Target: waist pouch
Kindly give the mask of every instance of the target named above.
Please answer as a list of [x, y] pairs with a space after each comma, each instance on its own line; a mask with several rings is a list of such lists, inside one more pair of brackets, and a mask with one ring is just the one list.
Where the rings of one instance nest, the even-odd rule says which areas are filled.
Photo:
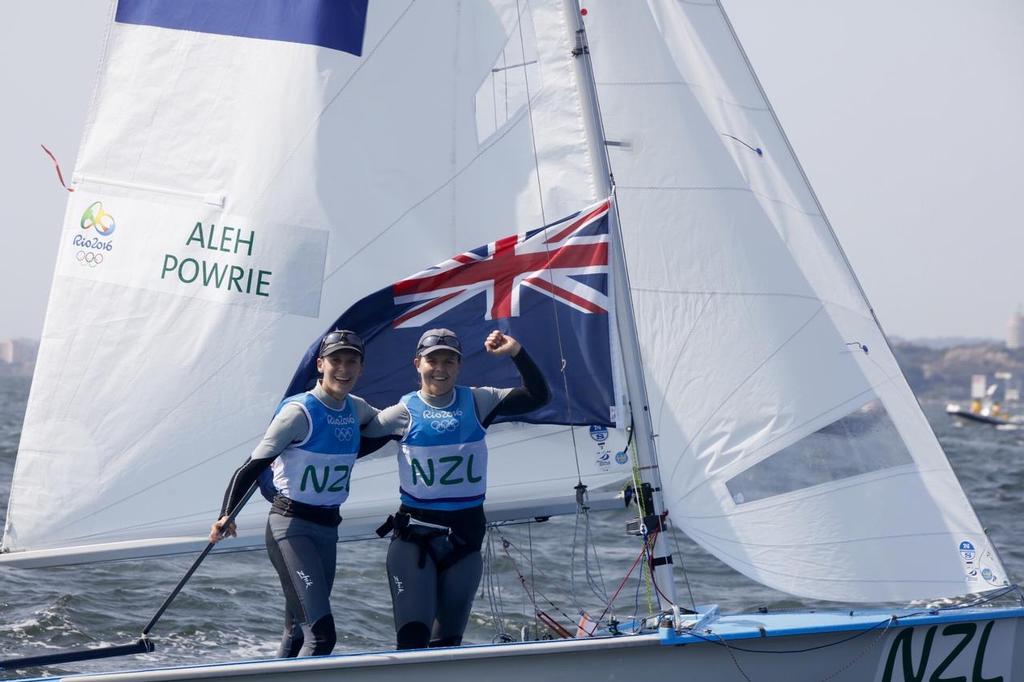
[[393, 541], [398, 540], [416, 544], [419, 550], [418, 565], [421, 569], [425, 567], [427, 555], [433, 561], [438, 571], [442, 572], [456, 563], [464, 557], [476, 552], [479, 548], [465, 542], [450, 528], [431, 525], [422, 525], [406, 513], [400, 511], [388, 518], [376, 532], [381, 538], [391, 531]]

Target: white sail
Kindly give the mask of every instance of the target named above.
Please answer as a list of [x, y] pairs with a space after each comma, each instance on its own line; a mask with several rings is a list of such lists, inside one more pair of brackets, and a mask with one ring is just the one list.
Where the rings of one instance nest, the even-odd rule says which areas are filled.
[[818, 204], [717, 2], [587, 2], [588, 34], [618, 200], [666, 501], [672, 521], [723, 561], [760, 582], [796, 595], [842, 601], [902, 600], [981, 591], [1005, 584], [1005, 573], [897, 365]]
[[[1, 562], [35, 554], [55, 563], [176, 551], [201, 540], [218, 511], [225, 483], [257, 442], [305, 349], [339, 313], [365, 294], [481, 243], [570, 214], [596, 200], [571, 58], [572, 41], [561, 2], [472, 1], [456, 3], [370, 2], [360, 55], [310, 45], [113, 22], [97, 90], [74, 173], [77, 190], [70, 200], [12, 487]], [[523, 426], [494, 435], [488, 509], [532, 515], [556, 498], [572, 500], [578, 462], [591, 489], [618, 487], [631, 469], [579, 429], [576, 454], [567, 428]], [[359, 464], [343, 516], [364, 520], [354, 528], [363, 533], [398, 503], [393, 459]], [[260, 543], [265, 504], [252, 502], [239, 521], [248, 532], [236, 546]], [[623, 448], [621, 432], [608, 442]]]

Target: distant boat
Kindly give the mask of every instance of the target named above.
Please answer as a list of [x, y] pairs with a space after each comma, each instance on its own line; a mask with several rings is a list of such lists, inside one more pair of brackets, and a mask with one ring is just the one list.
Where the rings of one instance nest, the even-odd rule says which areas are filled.
[[1019, 390], [1011, 374], [1006, 372], [995, 373], [995, 378], [1002, 382], [1004, 389], [1004, 399], [1001, 404], [995, 397], [1001, 383], [987, 384], [987, 375], [982, 374], [972, 375], [971, 392], [971, 403], [965, 407], [958, 403], [947, 403], [946, 413], [955, 418], [1005, 428], [1017, 428], [1024, 423], [1024, 415], [1011, 413], [1004, 405], [1016, 403], [1019, 398]]

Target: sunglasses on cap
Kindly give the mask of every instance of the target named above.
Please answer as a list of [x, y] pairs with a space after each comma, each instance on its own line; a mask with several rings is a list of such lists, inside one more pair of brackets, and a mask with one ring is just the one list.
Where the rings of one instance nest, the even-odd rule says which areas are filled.
[[422, 338], [417, 348], [417, 352], [437, 346], [447, 346], [455, 349], [461, 353], [461, 344], [457, 337], [449, 335], [430, 335]]
[[354, 332], [346, 330], [335, 330], [324, 336], [320, 345], [320, 354], [326, 348], [332, 345], [341, 344], [351, 346], [362, 352], [364, 345], [363, 341], [359, 335]]

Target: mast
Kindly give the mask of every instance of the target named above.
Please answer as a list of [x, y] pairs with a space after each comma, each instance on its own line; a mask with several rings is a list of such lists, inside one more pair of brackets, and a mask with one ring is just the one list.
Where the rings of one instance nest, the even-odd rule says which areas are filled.
[[[672, 566], [672, 556], [666, 533], [668, 526], [664, 506], [655, 439], [648, 398], [624, 252], [617, 205], [613, 200], [609, 218], [609, 231], [615, 238], [611, 240], [611, 261], [617, 329], [623, 361], [628, 399], [631, 407], [633, 436], [636, 445], [637, 461], [642, 484], [648, 484], [652, 492], [645, 518], [641, 519], [648, 531], [665, 530], [656, 534], [652, 552], [651, 567], [660, 606], [665, 611], [676, 605]], [[564, 0], [570, 27], [575, 25], [575, 48], [573, 52], [578, 84], [583, 94], [583, 114], [598, 197], [614, 196], [614, 177], [611, 170], [593, 70], [582, 12], [578, 0]], [[643, 498], [643, 492], [639, 490], [635, 493]]]

